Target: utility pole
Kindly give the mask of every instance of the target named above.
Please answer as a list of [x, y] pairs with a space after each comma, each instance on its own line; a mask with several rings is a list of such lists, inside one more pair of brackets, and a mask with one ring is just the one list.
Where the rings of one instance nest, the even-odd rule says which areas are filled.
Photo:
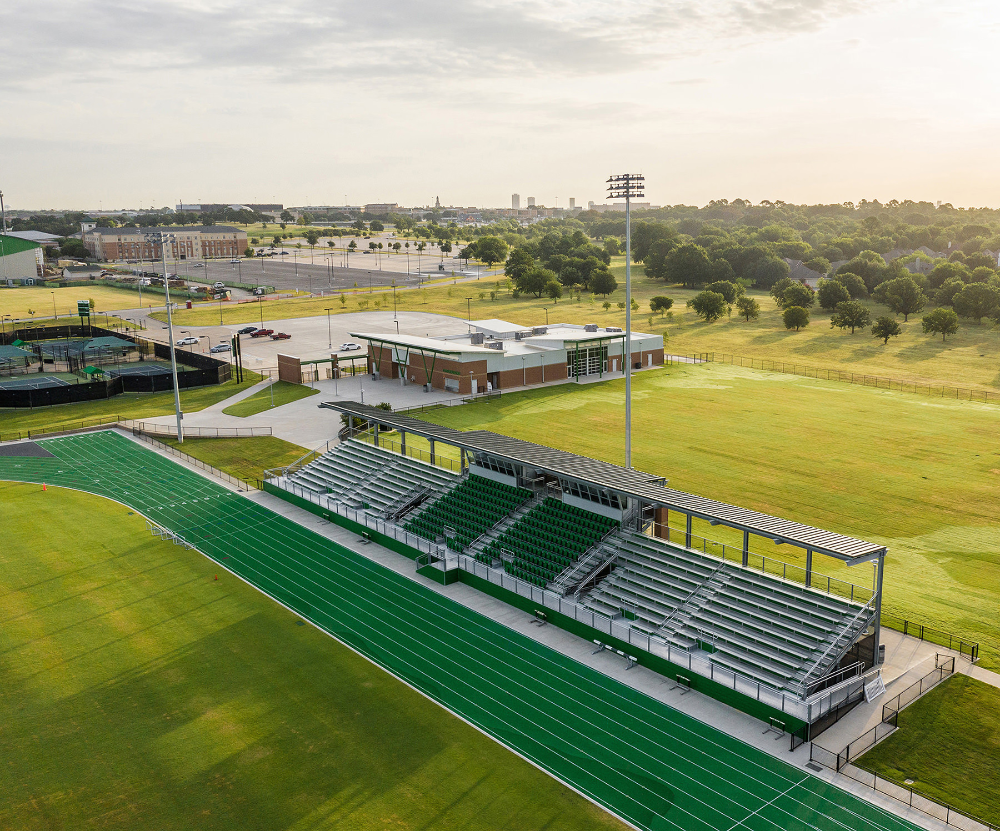
[[161, 232], [146, 234], [146, 239], [151, 245], [158, 241], [161, 247], [161, 258], [163, 266], [164, 278], [165, 299], [168, 321], [168, 333], [174, 391], [177, 432], [178, 443], [183, 443], [183, 413], [181, 409], [175, 349], [174, 335], [172, 327], [172, 312], [169, 294], [169, 278], [167, 274], [166, 257], [166, 243], [175, 239], [174, 235]]
[[626, 209], [626, 324], [625, 353], [623, 360], [625, 371], [626, 390], [625, 461], [625, 467], [632, 469], [631, 452], [631, 384], [632, 362], [631, 333], [631, 288], [630, 271], [631, 251], [630, 198], [644, 196], [644, 176], [640, 174], [611, 175], [607, 181], [609, 198], [624, 198]]

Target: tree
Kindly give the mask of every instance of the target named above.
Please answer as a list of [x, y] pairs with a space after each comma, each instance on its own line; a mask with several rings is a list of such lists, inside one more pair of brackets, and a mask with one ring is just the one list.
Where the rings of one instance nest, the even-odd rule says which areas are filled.
[[650, 307], [652, 312], [658, 313], [662, 316], [665, 312], [671, 308], [673, 304], [673, 299], [666, 296], [655, 296], [650, 299]]
[[314, 229], [310, 229], [303, 234], [303, 236], [311, 247], [315, 246], [319, 239], [319, 232]]
[[356, 240], [350, 240], [352, 241], [348, 244], [348, 248], [351, 252], [357, 249], [357, 244]]
[[384, 231], [384, 225], [381, 221], [377, 220], [372, 220], [369, 224], [369, 229], [374, 232], [380, 232]]
[[831, 317], [831, 327], [838, 327], [843, 329], [850, 328], [853, 335], [857, 328], [862, 328], [868, 325], [871, 319], [870, 313], [866, 306], [859, 301], [848, 300], [840, 303], [835, 307], [835, 312]]
[[363, 234], [366, 229], [366, 224], [363, 220], [359, 218], [352, 223], [351, 227], [355, 229], [358, 234]]
[[990, 285], [975, 283], [966, 286], [954, 296], [953, 301], [954, 310], [959, 316], [974, 319], [977, 323], [984, 317], [993, 317], [1000, 309], [1000, 290]]
[[519, 283], [535, 266], [534, 259], [526, 249], [522, 248], [516, 248], [510, 252], [505, 264], [504, 271], [505, 275], [514, 285], [523, 290]]
[[562, 298], [563, 290], [561, 284], [556, 280], [549, 280], [544, 287], [544, 293], [556, 303], [561, 296]]
[[520, 279], [516, 286], [519, 291], [533, 294], [537, 297], [541, 297], [546, 290], [547, 284], [551, 281], [556, 281], [556, 274], [550, 270], [539, 267], [535, 267]]
[[689, 288], [696, 288], [704, 285], [711, 280], [712, 274], [711, 262], [705, 250], [700, 246], [690, 243], [676, 247], [666, 258], [664, 268], [664, 276], [667, 282], [681, 284]]
[[776, 303], [780, 306], [782, 302], [783, 293], [785, 289], [795, 284], [795, 282], [788, 277], [784, 277], [775, 282], [770, 288], [769, 293], [774, 299]]
[[767, 256], [757, 261], [753, 269], [752, 278], [755, 285], [761, 288], [769, 288], [782, 279], [787, 278], [790, 272], [788, 264], [781, 258], [774, 256]]
[[823, 309], [830, 310], [834, 310], [839, 303], [851, 300], [851, 294], [844, 284], [835, 280], [824, 280], [819, 281], [817, 293], [819, 304]]
[[731, 304], [735, 302], [737, 298], [745, 292], [744, 287], [740, 284], [724, 280], [721, 280], [710, 283], [706, 288], [706, 290], [722, 294], [727, 303]]
[[280, 213], [280, 218], [283, 223], [289, 223], [293, 222], [294, 218], [292, 214], [286, 209]]
[[473, 244], [475, 256], [489, 266], [506, 260], [509, 246], [502, 238], [495, 236], [483, 236]]
[[938, 308], [922, 318], [923, 332], [932, 334], [941, 333], [943, 342], [948, 334], [955, 334], [958, 330], [958, 314], [952, 309], [942, 308]]
[[[447, 241], [439, 242], [439, 248], [442, 253], [450, 253], [453, 249], [451, 243]], [[400, 243], [396, 243], [394, 247], [398, 248]]]
[[740, 315], [745, 317], [747, 321], [758, 319], [760, 311], [760, 306], [757, 300], [748, 296], [744, 295], [737, 298], [736, 305]]
[[833, 279], [837, 282], [841, 283], [848, 290], [851, 300], [858, 300], [868, 297], [868, 290], [863, 280], [858, 275], [848, 272], [840, 273]]
[[786, 329], [790, 329], [794, 328], [796, 332], [801, 328], [809, 325], [809, 312], [807, 308], [796, 306], [790, 306], [784, 310], [782, 317]]
[[954, 296], [966, 286], [960, 279], [955, 278], [951, 278], [944, 283], [934, 294], [934, 302], [939, 306], [950, 306], [953, 304]]
[[888, 338], [901, 335], [901, 328], [896, 318], [888, 316], [879, 316], [872, 326], [872, 334], [875, 338], [879, 338], [883, 339], [884, 344], [888, 344]]
[[726, 315], [728, 305], [724, 296], [716, 292], [705, 290], [687, 302], [687, 306], [693, 309], [698, 316], [703, 318], [708, 324]]
[[281, 235], [275, 235], [272, 240], [272, 247], [280, 247], [282, 239]]
[[677, 246], [677, 241], [664, 239], [652, 242], [643, 260], [645, 275], [655, 279], [665, 279], [667, 275], [666, 264], [667, 259]]
[[814, 299], [814, 292], [807, 286], [801, 283], [794, 283], [782, 292], [781, 299], [781, 304], [782, 308], [787, 308], [795, 306], [807, 308], [813, 305]]
[[244, 257], [251, 258], [254, 256], [254, 248], [248, 247], [244, 250], [243, 255]]
[[876, 288], [874, 295], [877, 300], [887, 306], [897, 314], [904, 314], [904, 321], [908, 319], [908, 314], [918, 312], [923, 309], [928, 299], [914, 280], [909, 277], [900, 277], [883, 282]]
[[599, 294], [605, 296], [615, 291], [618, 287], [617, 281], [608, 269], [605, 267], [594, 272], [591, 276], [589, 283], [590, 290], [595, 294]]
[[947, 280], [955, 278], [961, 280], [964, 284], [971, 275], [970, 269], [962, 263], [954, 262], [943, 262], [933, 268], [933, 269], [927, 276], [929, 288], [936, 289], [943, 285]]

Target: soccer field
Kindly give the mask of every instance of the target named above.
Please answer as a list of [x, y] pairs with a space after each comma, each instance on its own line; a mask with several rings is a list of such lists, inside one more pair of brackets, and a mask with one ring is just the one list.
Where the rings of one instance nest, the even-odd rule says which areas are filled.
[[40, 442], [53, 458], [0, 458], [0, 479], [64, 485], [117, 499], [181, 536], [207, 555], [493, 737], [639, 828], [771, 831], [775, 829], [894, 831], [914, 826], [678, 712], [348, 550], [110, 431]]

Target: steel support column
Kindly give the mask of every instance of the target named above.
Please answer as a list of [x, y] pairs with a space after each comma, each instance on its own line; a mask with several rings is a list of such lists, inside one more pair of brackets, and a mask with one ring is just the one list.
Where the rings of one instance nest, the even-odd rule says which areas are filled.
[[813, 552], [811, 548], [806, 548], [806, 567], [805, 584], [807, 587], [811, 586], [812, 578], [812, 558]]
[[880, 643], [881, 625], [882, 592], [883, 586], [883, 575], [885, 556], [885, 550], [879, 556], [877, 562], [877, 573], [875, 603], [874, 638], [873, 649], [873, 665], [878, 663]]
[[689, 513], [686, 516], [685, 545], [686, 547], [690, 548], [692, 543], [692, 517]]
[[748, 530], [744, 530], [743, 535], [742, 560], [742, 564], [744, 567], [748, 567], [749, 553], [749, 539], [750, 535]]

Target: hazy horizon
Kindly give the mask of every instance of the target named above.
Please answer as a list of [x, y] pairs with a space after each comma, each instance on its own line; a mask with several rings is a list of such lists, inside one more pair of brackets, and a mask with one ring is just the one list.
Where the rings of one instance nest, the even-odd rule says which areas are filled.
[[436, 0], [419, 4], [332, 2], [322, 9], [298, 0], [283, 3], [173, 0], [148, 9], [114, 1], [79, 0], [68, 13], [65, 4], [44, 0], [7, 10], [0, 36], [3, 118], [0, 128], [0, 187], [10, 208], [116, 209], [237, 200], [295, 205], [379, 202], [504, 207], [514, 191], [548, 206], [605, 202], [604, 179], [612, 172], [641, 171], [648, 177], [647, 202], [703, 205], [715, 198], [782, 201], [804, 204], [910, 199], [973, 207], [1000, 205], [996, 183], [1000, 168], [992, 140], [999, 114], [989, 104], [1000, 73], [994, 58], [1000, 8], [974, 0], [943, 6], [927, 0], [890, 0], [873, 9], [859, 0], [667, 0], [578, 0], [480, 0], [455, 7]]

